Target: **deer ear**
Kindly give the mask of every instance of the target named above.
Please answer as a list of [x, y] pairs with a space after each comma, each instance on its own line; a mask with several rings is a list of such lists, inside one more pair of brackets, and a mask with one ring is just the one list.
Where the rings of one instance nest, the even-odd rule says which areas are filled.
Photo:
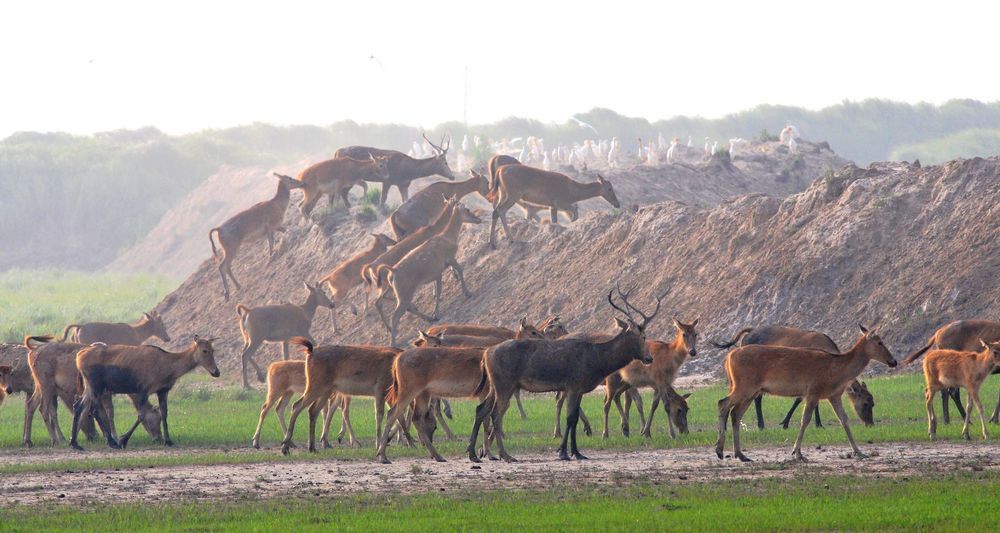
[[527, 323], [526, 316], [523, 316], [520, 321], [520, 324], [521, 328], [525, 328], [527, 327]]
[[684, 394], [683, 393], [682, 398], [687, 399], [693, 394], [689, 392], [689, 393]]
[[200, 335], [196, 334], [193, 336], [193, 340], [196, 341], [198, 341], [200, 337], [198, 336]]
[[978, 339], [981, 344], [983, 348], [989, 348], [988, 344], [980, 337], [979, 339]]
[[311, 290], [311, 288], [308, 282], [304, 281], [303, 280], [302, 284], [304, 288], [308, 291], [309, 290]]
[[618, 327], [622, 330], [628, 329], [629, 325], [629, 324], [621, 319], [617, 317], [614, 317], [617, 327]]
[[858, 327], [860, 328], [861, 332], [867, 335], [869, 332], [869, 330], [864, 326], [862, 324], [858, 323]]
[[860, 382], [861, 388], [867, 391], [868, 389], [866, 382], [862, 382], [864, 381]]
[[673, 325], [678, 329], [683, 329], [682, 326], [681, 322], [676, 318], [673, 318], [672, 321]]
[[691, 324], [691, 328], [696, 327], [700, 319], [701, 318], [697, 319], [693, 322]]

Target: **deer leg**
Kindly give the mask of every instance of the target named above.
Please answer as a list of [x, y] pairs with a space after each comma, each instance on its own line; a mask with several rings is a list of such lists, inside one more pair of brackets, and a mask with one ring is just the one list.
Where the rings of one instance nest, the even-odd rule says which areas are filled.
[[[262, 431], [262, 427], [267, 414], [274, 404], [275, 399], [269, 394], [261, 408], [258, 424], [253, 435], [251, 444], [254, 449], [259, 449], [260, 436]], [[279, 406], [278, 417], [283, 430], [285, 426], [283, 412], [286, 400], [286, 397], [281, 397], [279, 401]]]
[[658, 391], [661, 398], [662, 403], [663, 411], [667, 420], [668, 426], [668, 433], [671, 439], [676, 439], [676, 432], [671, 415], [670, 410], [670, 406], [668, 397], [665, 393], [660, 395]]
[[[641, 426], [645, 425], [646, 417], [643, 410], [643, 401], [639, 389], [632, 387], [627, 390], [628, 395], [628, 399], [635, 403]], [[626, 416], [628, 419], [630, 409], [626, 405]]]
[[[984, 440], [989, 438], [986, 423], [986, 419], [984, 409], [980, 400], [979, 393], [979, 387], [975, 387], [969, 390], [969, 394], [972, 398], [970, 404], [974, 403], [979, 413], [981, 422], [982, 436]], [[967, 411], [971, 412], [971, 404]]]
[[335, 404], [336, 394], [327, 400], [323, 413], [323, 430], [321, 434], [320, 441], [324, 449], [332, 448], [329, 438], [330, 425], [334, 414], [338, 407], [336, 403]]
[[[289, 359], [289, 346], [287, 340], [281, 343], [282, 355], [282, 357], [284, 361], [288, 361]], [[261, 381], [266, 381], [263, 379], [261, 379]]]
[[582, 415], [581, 405], [582, 393], [575, 393], [570, 396], [571, 403], [569, 409], [569, 415], [567, 421], [567, 433], [570, 433], [570, 452], [573, 457], [578, 460], [585, 460], [588, 458], [579, 451], [577, 445], [577, 426], [580, 416], [574, 417], [573, 415], [574, 411], [578, 415]]
[[[605, 388], [605, 395], [603, 405], [603, 414], [604, 428], [601, 436], [605, 439], [609, 439], [609, 423], [608, 421], [611, 404], [618, 400], [618, 396], [609, 388]], [[622, 411], [620, 401], [617, 404], [619, 412], [622, 416], [622, 423], [624, 428], [625, 421]]]
[[990, 419], [990, 423], [1000, 423], [1000, 396], [998, 396], [998, 401], [994, 411]]
[[514, 397], [517, 409], [518, 409], [520, 418], [523, 420], [527, 419], [527, 414], [524, 408], [521, 400], [520, 389], [517, 389], [514, 394]]
[[351, 187], [341, 188], [340, 194], [345, 206], [348, 210], [350, 209], [349, 192]]
[[961, 398], [960, 389], [957, 387], [953, 387], [948, 390], [956, 407], [958, 411], [960, 416], [964, 418], [966, 414], [965, 410], [962, 405]]
[[[743, 452], [740, 439], [741, 421], [743, 416], [753, 401], [751, 397], [742, 401], [732, 410], [731, 415], [733, 429], [734, 451], [734, 457], [743, 462], [752, 462]], [[665, 398], [663, 403], [667, 404]], [[669, 410], [667, 416], [669, 420]]]
[[267, 233], [266, 238], [268, 244], [269, 256], [269, 263], [273, 260], [274, 256], [274, 237], [273, 233], [269, 232]]
[[[795, 398], [795, 400], [781, 423], [782, 429], [788, 429], [789, 424], [794, 413], [798, 407], [802, 402], [802, 398]], [[763, 419], [760, 408], [761, 396], [758, 396], [755, 400], [755, 405], [757, 409], [758, 417], [758, 423], [763, 424]], [[759, 425], [760, 429], [764, 428]]]
[[820, 415], [818, 405], [818, 403], [814, 411], [814, 416], [815, 426], [818, 428], [823, 428], [822, 424], [820, 420]]
[[[765, 424], [762, 411], [762, 394], [758, 394], [754, 399], [754, 404], [756, 413], [758, 430], [759, 429], [763, 430], [765, 428]], [[800, 402], [802, 400], [798, 399], [796, 400]], [[799, 405], [796, 402], [795, 406]]]
[[405, 410], [407, 403], [403, 403], [404, 398], [397, 396], [397, 401], [390, 407], [386, 416], [384, 430], [377, 433], [377, 451], [376, 456], [377, 460], [383, 464], [390, 464], [385, 452], [389, 441], [392, 437], [391, 434], [395, 424], [401, 424], [402, 420], [402, 415]]
[[718, 438], [716, 444], [716, 453], [719, 459], [723, 459], [724, 450], [725, 436], [729, 415], [732, 409], [732, 401], [731, 396], [728, 396], [718, 401]]
[[[22, 436], [22, 445], [29, 448], [33, 446], [31, 435], [33, 416], [35, 412], [39, 407], [42, 402], [41, 396], [41, 391], [40, 387], [36, 387], [32, 394], [26, 396], [25, 405], [25, 413]], [[45, 414], [43, 410], [42, 416], [46, 426], [52, 438], [52, 433], [47, 421], [45, 419]], [[57, 444], [53, 441], [53, 445]]]
[[110, 422], [111, 419], [108, 412], [103, 404], [102, 398], [94, 397], [91, 402], [90, 407], [91, 412], [105, 436], [108, 446], [113, 449], [120, 449], [121, 447], [115, 436], [114, 429]]
[[579, 421], [583, 422], [584, 426], [584, 433], [588, 436], [592, 436], [593, 430], [592, 432], [592, 427], [589, 420], [582, 409], [582, 405], [579, 409]]
[[649, 415], [644, 426], [641, 434], [645, 437], [651, 438], [652, 426], [653, 420], [661, 399], [659, 393], [654, 393], [652, 403], [649, 411]]
[[510, 405], [510, 398], [514, 391], [507, 391], [502, 393], [498, 393], [492, 415], [493, 434], [495, 435], [498, 452], [499, 457], [507, 462], [518, 462], [506, 451], [504, 443], [505, 437], [505, 432], [503, 424], [504, 417]]
[[439, 274], [435, 282], [434, 291], [434, 298], [435, 302], [434, 309], [433, 318], [430, 322], [435, 322], [440, 319], [440, 315], [439, 310], [443, 283], [442, 280], [442, 276]]
[[928, 416], [928, 432], [930, 440], [936, 440], [936, 433], [937, 421], [934, 409], [934, 402], [937, 391], [929, 387], [925, 391], [925, 403]]
[[561, 414], [564, 401], [563, 393], [557, 392], [556, 396], [556, 400], [555, 423], [553, 435], [554, 438], [562, 438], [561, 423]]
[[315, 434], [316, 424], [321, 411], [325, 405], [325, 402], [318, 401], [314, 401], [310, 406], [308, 410], [309, 420], [308, 451], [311, 452], [317, 452], [315, 444]]
[[73, 412], [74, 414], [71, 429], [71, 436], [70, 445], [73, 449], [82, 451], [83, 449], [78, 443], [79, 426], [80, 418], [85, 408], [89, 410], [89, 396], [81, 396], [76, 399], [73, 406]]
[[397, 346], [396, 340], [397, 340], [398, 325], [402, 315], [406, 312], [405, 308], [398, 304], [391, 317], [390, 328], [390, 346], [395, 347]]
[[168, 398], [169, 390], [164, 390], [157, 393], [158, 405], [160, 412], [163, 431], [164, 444], [167, 446], [173, 446], [174, 444], [169, 432], [168, 415]]
[[101, 397], [100, 402], [103, 408], [107, 422], [111, 432], [112, 437], [117, 441], [118, 439], [118, 435], [116, 430], [114, 404], [112, 396], [110, 393], [106, 393]]
[[258, 375], [260, 374], [260, 369], [253, 360], [252, 357], [261, 345], [260, 341], [252, 340], [246, 344], [241, 354], [242, 372], [243, 386], [244, 390], [250, 390], [249, 382], [247, 377], [248, 363], [256, 368]]
[[[146, 406], [148, 406], [148, 396], [144, 394], [136, 394], [135, 403], [138, 411], [136, 420], [129, 430], [124, 433], [118, 440], [118, 442], [122, 449], [126, 448], [131, 436], [142, 421], [146, 411]], [[161, 408], [162, 410], [162, 400], [160, 400]]]
[[454, 434], [448, 425], [443, 414], [441, 410], [441, 400], [436, 400], [436, 404], [434, 408], [434, 415], [444, 431], [447, 439], [454, 439]]
[[308, 397], [305, 394], [294, 402], [292, 408], [292, 413], [288, 421], [288, 425], [283, 438], [281, 453], [287, 456], [291, 447], [292, 435], [293, 437], [295, 423], [301, 411], [316, 401], [316, 398]]
[[804, 462], [805, 460], [801, 452], [801, 446], [805, 432], [812, 417], [812, 412], [818, 403], [818, 399], [810, 397], [805, 398], [805, 406], [801, 418], [800, 429], [794, 444], [792, 453], [794, 458]]
[[470, 461], [477, 463], [482, 462], [476, 451], [476, 444], [479, 432], [486, 418], [491, 416], [492, 411], [495, 404], [495, 392], [490, 392], [477, 406], [474, 422], [467, 451]]
[[230, 261], [224, 249], [222, 250], [223, 257], [218, 264], [218, 269], [222, 282], [223, 287], [224, 299], [228, 301], [230, 296], [230, 293], [227, 280], [227, 270]]
[[462, 289], [464, 295], [468, 298], [472, 297], [472, 292], [468, 288], [464, 279], [464, 273], [462, 268], [459, 264], [457, 260], [451, 260], [449, 263], [452, 269], [453, 274], [459, 282]]
[[866, 456], [860, 449], [856, 443], [849, 425], [848, 417], [843, 407], [841, 395], [836, 395], [828, 399], [834, 410], [846, 434], [853, 451], [853, 455], [855, 459], [865, 458]]
[[385, 206], [389, 190], [391, 186], [387, 180], [385, 183], [384, 181], [381, 189], [379, 201], [379, 206]]
[[949, 395], [946, 388], [940, 391], [942, 404], [942, 420], [944, 424], [950, 424], [949, 399]]

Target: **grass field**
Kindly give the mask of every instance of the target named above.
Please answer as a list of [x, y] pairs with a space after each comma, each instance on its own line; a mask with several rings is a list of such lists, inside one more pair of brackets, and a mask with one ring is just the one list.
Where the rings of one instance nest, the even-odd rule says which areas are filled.
[[[0, 464], [0, 473], [74, 468], [129, 467], [165, 464], [213, 464], [287, 460], [275, 450], [282, 437], [272, 412], [265, 422], [261, 451], [248, 450], [263, 398], [263, 392], [212, 388], [201, 370], [184, 379], [170, 399], [171, 432], [180, 452], [165, 456], [136, 456], [127, 452], [96, 458], [85, 458], [39, 464]], [[612, 408], [610, 439], [601, 439], [602, 400], [599, 394], [587, 395], [584, 407], [594, 424], [595, 437], [581, 437], [580, 446], [584, 452], [603, 449], [622, 450], [703, 446], [708, 454], [716, 438], [716, 401], [725, 395], [722, 385], [696, 390], [689, 400], [689, 434], [669, 439], [662, 411], [657, 414], [652, 440], [639, 437], [638, 421], [633, 410], [633, 437], [622, 437], [617, 416]], [[876, 400], [874, 428], [851, 424], [859, 444], [927, 440], [922, 377], [916, 373], [877, 378], [866, 381]], [[552, 437], [554, 406], [553, 395], [525, 395], [528, 418], [521, 421], [513, 407], [507, 417], [508, 446], [512, 454], [550, 451], [554, 454], [559, 441]], [[373, 459], [374, 413], [371, 401], [359, 398], [352, 405], [352, 422], [363, 447], [338, 446], [312, 455], [300, 448], [292, 451], [291, 459], [340, 459], [369, 460]], [[796, 432], [776, 427], [791, 403], [788, 399], [771, 397], [764, 400], [768, 429], [757, 431], [750, 410], [745, 421], [750, 430], [744, 433], [744, 443], [751, 451], [755, 446], [791, 444]], [[448, 442], [439, 427], [435, 440], [441, 454], [457, 460], [463, 456], [476, 405], [471, 401], [453, 401], [455, 419], [449, 423], [460, 438]], [[19, 449], [23, 412], [19, 398], [10, 398], [0, 410], [0, 451]], [[844, 434], [828, 404], [820, 410], [826, 428], [808, 428], [805, 444], [847, 444]], [[161, 449], [140, 430], [130, 443], [130, 449]], [[983, 403], [993, 408], [1000, 381], [993, 379], [982, 390]], [[132, 406], [120, 403], [117, 412], [118, 427], [127, 427], [134, 419]], [[37, 416], [32, 435], [37, 449], [47, 448], [49, 440]], [[393, 447], [389, 456], [427, 457], [424, 448]], [[939, 439], [960, 440], [960, 424], [939, 426]], [[309, 426], [305, 412], [296, 425], [295, 441], [304, 444]], [[71, 415], [60, 406], [60, 421], [68, 438]], [[972, 436], [979, 439], [978, 419], [973, 419]], [[103, 441], [84, 445], [90, 449], [102, 449]], [[339, 416], [334, 418], [334, 434], [339, 426]], [[244, 449], [239, 453], [229, 453], [229, 449]], [[852, 421], [856, 422], [852, 409], [848, 408]]]
[[496, 491], [453, 494], [393, 495], [341, 495], [335, 498], [299, 497], [293, 500], [253, 500], [155, 505], [128, 504], [80, 509], [63, 506], [40, 509], [21, 506], [0, 511], [0, 528], [12, 531], [33, 531], [38, 529], [107, 530], [287, 530], [304, 531], [336, 529], [349, 530], [503, 530], [509, 528], [596, 530], [761, 530], [788, 529], [996, 531], [1000, 518], [995, 511], [995, 496], [1000, 490], [1000, 477], [995, 471], [945, 476], [874, 480], [851, 477], [799, 477], [788, 480], [756, 480], [739, 483], [719, 482], [700, 484], [646, 484], [522, 491]]
[[11, 270], [0, 274], [0, 341], [20, 343], [26, 335], [61, 334], [65, 326], [72, 322], [100, 321], [131, 322], [138, 320], [142, 312], [152, 309], [178, 283], [162, 277], [149, 275], [125, 275], [105, 273], [88, 273], [53, 270]]

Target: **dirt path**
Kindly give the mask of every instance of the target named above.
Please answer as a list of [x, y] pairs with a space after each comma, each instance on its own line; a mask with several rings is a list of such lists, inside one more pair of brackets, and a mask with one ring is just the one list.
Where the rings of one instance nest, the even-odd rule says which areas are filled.
[[[851, 474], [874, 477], [911, 475], [968, 470], [1000, 470], [1000, 443], [905, 443], [869, 445], [864, 449], [874, 456], [862, 461], [846, 458], [847, 447], [839, 446], [807, 449], [808, 464], [789, 462], [789, 447], [752, 449], [747, 452], [757, 461], [746, 465], [730, 459], [718, 461], [708, 448], [618, 452], [594, 452], [589, 461], [560, 462], [551, 453], [523, 455], [517, 464], [492, 462], [475, 465], [457, 457], [446, 463], [434, 463], [425, 458], [396, 460], [391, 466], [362, 461], [331, 461], [96, 470], [0, 475], [0, 506], [44, 504], [54, 502], [76, 505], [129, 502], [141, 499], [145, 502], [213, 498], [280, 497], [304, 492], [314, 495], [360, 492], [467, 492], [473, 490], [543, 488], [573, 484], [678, 483], [724, 479], [790, 477], [802, 475]], [[31, 462], [31, 455], [20, 455], [20, 462]], [[45, 455], [39, 455], [41, 462], [52, 460]]]

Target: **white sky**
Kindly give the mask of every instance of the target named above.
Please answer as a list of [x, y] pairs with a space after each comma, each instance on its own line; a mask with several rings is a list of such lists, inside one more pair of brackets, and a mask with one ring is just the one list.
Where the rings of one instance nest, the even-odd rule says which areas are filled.
[[715, 117], [764, 103], [798, 105], [813, 108], [870, 97], [939, 103], [952, 98], [1000, 99], [1000, 71], [996, 64], [996, 26], [1000, 4], [952, 1], [919, 7], [915, 3], [863, 2], [648, 2], [613, 1], [389, 2], [357, 1], [306, 2], [130, 2], [17, 0], [0, 4], [0, 138], [20, 130], [87, 132], [151, 125], [175, 133], [261, 121], [282, 124], [327, 124], [345, 118], [365, 122], [395, 122], [426, 126], [463, 118], [463, 72], [468, 68], [468, 122], [488, 122], [513, 115], [558, 122], [599, 105], [627, 115], [658, 119], [681, 114]]

